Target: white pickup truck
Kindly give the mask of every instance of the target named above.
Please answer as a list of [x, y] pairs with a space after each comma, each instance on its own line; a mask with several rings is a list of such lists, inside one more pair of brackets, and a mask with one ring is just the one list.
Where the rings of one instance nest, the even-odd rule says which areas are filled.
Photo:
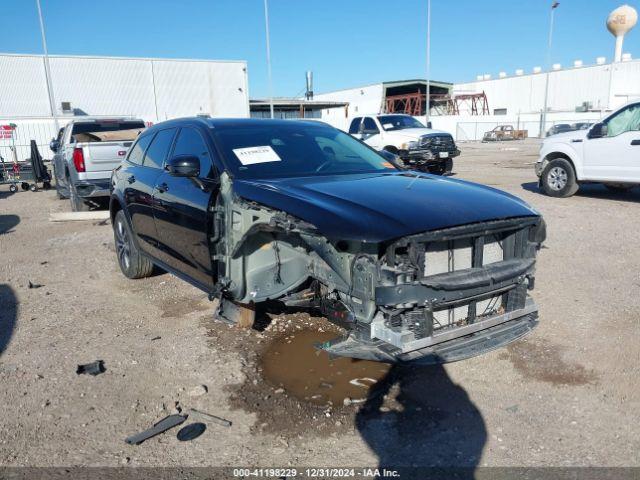
[[602, 183], [611, 190], [624, 191], [640, 184], [640, 101], [625, 105], [588, 129], [557, 134], [544, 139], [535, 168], [536, 174], [539, 178], [539, 185], [547, 195], [555, 197], [567, 197], [576, 193], [581, 183]]
[[441, 175], [451, 173], [453, 166], [453, 158], [460, 154], [451, 135], [445, 132], [428, 128], [410, 115], [398, 114], [386, 114], [382, 115], [372, 115], [353, 118], [350, 124], [348, 133], [377, 150], [385, 150], [398, 156], [404, 167], [412, 169]]
[[125, 157], [129, 147], [145, 127], [143, 120], [123, 118], [107, 119], [87, 119], [73, 120], [60, 130], [57, 137], [51, 141], [50, 148], [55, 153], [52, 161], [57, 193], [60, 198], [70, 198], [72, 211], [80, 211], [88, 209], [88, 201], [103, 198], [108, 199], [110, 195], [110, 180], [112, 170], [118, 166]]

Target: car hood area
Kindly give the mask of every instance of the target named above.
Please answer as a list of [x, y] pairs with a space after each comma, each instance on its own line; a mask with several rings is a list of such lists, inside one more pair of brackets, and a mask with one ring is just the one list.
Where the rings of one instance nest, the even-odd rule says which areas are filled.
[[314, 225], [326, 237], [333, 240], [353, 240], [378, 243], [422, 232], [478, 222], [524, 216], [539, 216], [535, 210], [518, 198], [502, 191], [469, 182], [414, 172], [386, 172], [380, 173], [334, 175], [256, 180], [234, 179], [233, 184], [234, 193], [241, 197], [287, 213]]

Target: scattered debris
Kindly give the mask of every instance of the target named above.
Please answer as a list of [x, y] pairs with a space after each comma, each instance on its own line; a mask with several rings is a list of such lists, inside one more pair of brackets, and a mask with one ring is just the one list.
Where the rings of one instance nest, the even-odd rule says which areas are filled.
[[197, 422], [183, 427], [178, 433], [176, 438], [180, 441], [190, 441], [195, 439], [202, 435], [206, 429], [206, 424]]
[[98, 375], [106, 371], [103, 360], [95, 360], [97, 361], [87, 364], [81, 364], [77, 366], [76, 374], [80, 375], [81, 374], [88, 374], [94, 376]]
[[209, 421], [225, 427], [232, 427], [232, 422], [223, 418], [212, 415], [192, 408], [188, 410], [191, 417], [198, 418], [202, 420]]
[[131, 445], [138, 445], [149, 439], [183, 423], [187, 419], [187, 415], [169, 415], [155, 424], [153, 427], [137, 434], [129, 437], [125, 439], [125, 442]]
[[29, 279], [28, 284], [28, 288], [31, 289], [35, 289], [43, 287], [45, 285], [34, 283], [32, 283]]
[[203, 385], [198, 385], [191, 390], [189, 391], [188, 395], [191, 397], [198, 397], [204, 395], [209, 392], [208, 391], [208, 387], [206, 385], [202, 384]]
[[159, 340], [163, 337], [159, 336], [157, 336], [152, 338], [151, 337], [151, 341], [154, 341]]

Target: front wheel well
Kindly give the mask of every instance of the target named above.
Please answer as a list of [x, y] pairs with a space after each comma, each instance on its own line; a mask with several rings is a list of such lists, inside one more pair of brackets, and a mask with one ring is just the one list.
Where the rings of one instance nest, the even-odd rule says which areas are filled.
[[113, 224], [115, 220], [115, 216], [117, 215], [118, 211], [122, 210], [122, 207], [118, 199], [114, 197], [113, 196], [110, 200], [109, 206], [111, 223]]
[[552, 152], [545, 156], [545, 162], [544, 166], [546, 167], [546, 164], [553, 160], [561, 158], [564, 159], [569, 162], [577, 179], [577, 171], [575, 167], [575, 165], [573, 161], [569, 156], [564, 153], [560, 152]]
[[392, 145], [388, 145], [383, 148], [383, 149], [391, 153], [396, 154], [398, 153], [398, 148]]

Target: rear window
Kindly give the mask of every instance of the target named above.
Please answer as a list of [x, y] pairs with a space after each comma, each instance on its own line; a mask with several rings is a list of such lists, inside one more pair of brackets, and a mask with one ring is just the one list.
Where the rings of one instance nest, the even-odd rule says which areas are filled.
[[145, 130], [145, 124], [140, 121], [128, 121], [120, 122], [107, 121], [103, 122], [97, 122], [77, 123], [73, 125], [72, 136], [75, 141], [85, 143], [117, 141], [131, 141], [136, 139], [141, 131]]

